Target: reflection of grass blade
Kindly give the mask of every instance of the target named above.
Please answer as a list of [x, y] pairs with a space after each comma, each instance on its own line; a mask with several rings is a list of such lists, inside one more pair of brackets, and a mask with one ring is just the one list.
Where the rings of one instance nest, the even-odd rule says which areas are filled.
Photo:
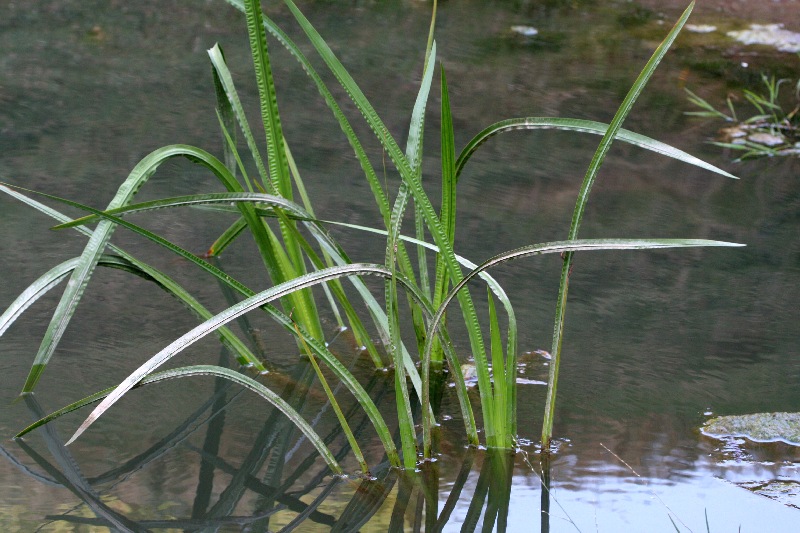
[[[602, 138], [589, 166], [586, 173], [578, 195], [568, 235], [569, 240], [577, 239], [578, 233], [593, 184], [608, 151], [622, 124], [653, 73], [682, 28], [694, 7], [694, 0], [685, 11], [672, 29], [653, 54], [627, 94]], [[554, 323], [553, 343], [551, 350], [552, 359], [550, 364], [547, 395], [542, 433], [542, 449], [545, 453], [549, 450], [553, 427], [559, 370], [564, 331], [564, 324], [567, 301], [569, 274], [573, 264], [573, 252], [565, 252], [564, 257]]]
[[[58, 469], [20, 439], [17, 444], [49, 474], [70, 491], [84, 501], [93, 512], [103, 520], [104, 524], [123, 531], [144, 532], [144, 528], [102, 502], [100, 496], [81, 472], [75, 459], [64, 445], [54, 426], [48, 426], [44, 432], [43, 436], [48, 449], [58, 465]], [[34, 395], [25, 395], [25, 403], [35, 417], [40, 417], [44, 414]]]
[[437, 519], [435, 527], [430, 530], [435, 533], [440, 533], [448, 522], [459, 501], [460, 496], [472, 470], [475, 456], [475, 448], [468, 448], [464, 456], [459, 470], [446, 501]]
[[[227, 397], [227, 391], [234, 383], [218, 377], [215, 384], [215, 392], [210, 396], [180, 423], [176, 425], [166, 434], [142, 452], [109, 470], [88, 479], [93, 484], [113, 483], [117, 484], [125, 481], [128, 477], [144, 468], [180, 445], [184, 445], [199, 428], [207, 424], [211, 434], [216, 433], [216, 437], [220, 436], [221, 428], [211, 429], [224, 420], [224, 411], [234, 399], [245, 391], [241, 389]], [[228, 359], [223, 354], [222, 359]]]
[[483, 531], [489, 531], [495, 529], [499, 532], [505, 532], [507, 528], [507, 523], [514, 463], [511, 453], [505, 450], [488, 450], [482, 468], [490, 468], [492, 473], [484, 518]]
[[491, 482], [491, 461], [484, 460], [469, 506], [463, 520], [461, 531], [466, 533], [470, 533], [476, 531], [479, 519], [482, 513]]
[[339, 516], [330, 533], [339, 533], [359, 531], [380, 509], [389, 496], [397, 479], [395, 475], [390, 475], [388, 479], [378, 480], [361, 480], [358, 485], [353, 496]]
[[[308, 424], [305, 419], [278, 395], [260, 383], [247, 376], [230, 369], [211, 365], [195, 365], [168, 370], [160, 373], [160, 380], [202, 375], [208, 375], [221, 377], [234, 382], [260, 395], [287, 416], [298, 429], [303, 432], [308, 439], [318, 451], [335, 474], [341, 474], [342, 471], [333, 455], [316, 432]], [[113, 390], [106, 399], [114, 394]]]
[[[90, 488], [81, 487], [83, 481], [76, 467], [61, 465], [64, 472], [60, 471], [24, 441], [17, 441], [20, 448], [43, 469], [51, 475], [64, 487], [81, 499], [99, 517], [95, 523], [99, 526], [110, 526], [119, 531], [130, 531], [136, 533], [145, 533], [149, 530], [140, 524], [131, 520], [104, 504], [99, 496]], [[71, 518], [78, 518], [67, 515], [46, 515], [46, 519], [50, 521], [67, 521]]]
[[311, 503], [290, 522], [281, 529], [281, 533], [288, 533], [294, 530], [300, 525], [311, 517], [330, 495], [337, 486], [341, 482], [341, 478], [334, 478], [323, 488]]
[[[280, 510], [288, 509], [303, 514], [310, 506], [294, 494], [288, 494], [275, 487], [267, 485], [258, 479], [254, 474], [248, 473], [243, 482], [245, 488], [260, 496], [276, 500], [280, 503], [271, 509], [254, 515], [254, 519], [261, 520]], [[241, 470], [233, 467], [218, 457], [206, 454], [200, 449], [187, 445], [187, 447], [201, 455], [204, 460], [210, 462], [214, 467], [227, 474], [237, 476]], [[314, 510], [308, 515], [308, 519], [316, 523], [331, 527], [335, 522], [334, 516], [322, 513], [318, 510]], [[221, 519], [206, 520], [212, 523]], [[315, 488], [320, 485], [316, 483]], [[336, 478], [332, 482], [336, 482]]]

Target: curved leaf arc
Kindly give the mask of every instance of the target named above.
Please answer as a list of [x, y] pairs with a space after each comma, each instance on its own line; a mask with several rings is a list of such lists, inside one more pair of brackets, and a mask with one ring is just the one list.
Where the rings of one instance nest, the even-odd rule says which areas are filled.
[[[523, 130], [555, 130], [603, 135], [608, 131], [609, 125], [601, 122], [579, 119], [552, 117], [523, 117], [504, 120], [488, 126], [469, 141], [460, 154], [456, 162], [456, 178], [460, 176], [466, 164], [479, 147], [493, 137], [502, 133]], [[732, 174], [670, 145], [632, 131], [621, 128], [616, 133], [615, 139], [727, 177], [734, 179], [739, 179]]]
[[67, 444], [74, 442], [91, 424], [144, 377], [175, 355], [221, 326], [250, 311], [292, 292], [334, 279], [350, 275], [379, 275], [388, 276], [392, 274], [380, 265], [362, 264], [332, 267], [299, 277], [256, 294], [229, 308], [194, 328], [173, 342], [151, 358], [130, 375], [107, 397], [94, 410], [81, 425]]
[[[430, 364], [430, 357], [433, 344], [432, 339], [437, 334], [447, 307], [457, 295], [460, 290], [472, 279], [492, 267], [512, 260], [530, 256], [557, 253], [569, 253], [578, 251], [650, 249], [691, 247], [740, 247], [744, 244], [698, 239], [583, 239], [585, 240], [562, 241], [530, 245], [505, 252], [492, 257], [467, 274], [460, 282], [453, 287], [444, 300], [431, 321], [421, 361], [423, 367]], [[429, 458], [431, 442], [431, 425], [425, 418], [423, 412], [423, 434], [424, 452]], [[423, 387], [429, 385], [425, 383]]]

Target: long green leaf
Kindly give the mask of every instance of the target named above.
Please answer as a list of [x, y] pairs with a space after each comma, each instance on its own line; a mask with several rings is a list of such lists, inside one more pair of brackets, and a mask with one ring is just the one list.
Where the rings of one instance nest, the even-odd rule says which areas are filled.
[[[116, 210], [116, 214], [179, 206], [218, 204], [226, 206], [226, 210], [230, 208], [230, 203], [248, 201], [265, 205], [278, 207], [309, 223], [309, 228], [314, 230], [320, 244], [328, 249], [332, 257], [340, 264], [344, 265], [350, 262], [318, 224], [320, 223], [337, 224], [341, 226], [388, 236], [388, 231], [350, 224], [327, 221], [312, 221], [307, 213], [294, 203], [277, 196], [255, 193], [215, 193], [202, 195], [193, 195], [157, 200], [135, 204]], [[454, 355], [450, 354], [449, 359], [451, 370], [457, 378], [455, 381], [463, 418], [470, 442], [477, 444], [473, 415], [468, 402], [466, 389], [463, 381], [460, 377], [460, 365]], [[486, 273], [480, 274], [503, 304], [509, 317], [509, 322], [515, 321], [509, 299], [499, 284]], [[420, 398], [426, 393], [412, 364], [406, 362], [406, 370], [409, 374]], [[57, 227], [64, 227], [76, 224], [88, 223], [98, 216], [110, 216], [111, 212], [91, 215]], [[405, 236], [399, 236], [400, 239], [425, 247], [435, 252], [439, 251], [437, 246]], [[474, 269], [477, 265], [462, 257], [456, 256], [457, 261], [467, 268]], [[134, 225], [129, 228], [164, 245], [143, 231], [138, 231]], [[191, 261], [198, 259], [188, 253], [185, 258]], [[383, 312], [379, 308], [374, 309], [370, 308], [376, 315]], [[364, 284], [360, 282], [357, 287], [366, 292]], [[403, 354], [404, 361], [410, 361], [409, 355]], [[509, 335], [516, 335], [515, 331], [510, 331]], [[388, 324], [386, 316], [381, 319]], [[406, 286], [413, 287], [413, 281]], [[375, 302], [365, 298], [365, 302]]]
[[[186, 206], [222, 205], [225, 211], [239, 211], [229, 206], [233, 203], [246, 202], [269, 207], [277, 207], [291, 214], [295, 219], [307, 222], [310, 229], [315, 228], [321, 245], [326, 246], [337, 259], [339, 265], [351, 262], [345, 258], [338, 258], [341, 251], [320, 225], [329, 224], [377, 234], [388, 237], [388, 231], [380, 229], [334, 221], [314, 219], [295, 203], [274, 195], [240, 192], [242, 193], [215, 193], [181, 196], [155, 200], [129, 205], [125, 207], [89, 215], [55, 226], [54, 229], [59, 229], [87, 224], [104, 217], [157, 209]], [[495, 294], [506, 307], [507, 312], [513, 313], [510, 307], [508, 297], [498, 283], [487, 274], [481, 273], [481, 275], [490, 286]], [[439, 253], [439, 248], [432, 244], [410, 237], [398, 235], [398, 239]], [[477, 268], [476, 264], [463, 257], [456, 255], [456, 259], [463, 267], [471, 269]], [[139, 232], [134, 225], [126, 225], [129, 229]], [[257, 211], [260, 216], [266, 216], [269, 212]], [[79, 204], [72, 204], [76, 207], [85, 208]], [[149, 238], [146, 233], [140, 233]]]
[[[34, 389], [65, 331], [78, 305], [96, 265], [115, 228], [110, 222], [102, 221], [92, 234], [73, 272], [45, 333], [22, 391], [24, 393], [30, 392]], [[161, 156], [164, 152], [169, 153], [170, 148], [168, 147], [151, 153], [136, 165], [107, 207], [111, 209], [127, 204], [136, 192], [149, 178], [165, 158]]]
[[[236, 175], [238, 155], [235, 149], [236, 145], [235, 116], [232, 106], [228, 98], [221, 79], [216, 70], [212, 68], [212, 74], [217, 104], [216, 111], [220, 125], [221, 132], [223, 135], [223, 142], [224, 162], [231, 174]], [[243, 177], [247, 186], [248, 190], [253, 191], [252, 186], [245, 174]], [[222, 50], [216, 44], [215, 46], [222, 56]]]
[[[73, 258], [54, 267], [43, 274], [23, 291], [0, 316], [0, 336], [34, 303], [49, 291], [54, 288], [67, 276], [71, 274], [80, 262], [80, 258]], [[134, 272], [141, 272], [129, 262], [119, 257], [103, 255], [98, 260], [98, 265], [110, 266]]]
[[[79, 400], [57, 410], [29, 425], [15, 435], [14, 438], [21, 438], [32, 431], [62, 416], [86, 406], [100, 401], [113, 391], [115, 387], [109, 387]], [[174, 377], [171, 370], [151, 374], [145, 377], [136, 387], [142, 386]]]
[[[386, 280], [387, 315], [389, 319], [390, 333], [389, 351], [393, 358], [395, 369], [396, 401], [405, 468], [412, 469], [416, 466], [415, 434], [410, 402], [406, 382], [399, 325], [399, 309], [397, 299], [396, 260], [397, 238], [400, 232], [408, 198], [408, 186], [403, 182], [397, 195], [390, 219], [389, 237], [386, 243], [386, 267], [390, 269], [393, 275]], [[425, 111], [432, 80], [433, 62], [427, 63], [427, 67], [414, 106], [409, 131], [406, 156], [411, 163], [413, 171], [420, 177], [421, 171], [422, 139], [423, 139]], [[424, 328], [418, 315], [419, 311], [413, 308], [415, 328], [418, 332]], [[418, 253], [420, 267], [425, 260], [424, 253]], [[434, 42], [430, 54], [435, 57], [436, 47]], [[421, 280], [426, 278], [426, 271], [420, 270]], [[422, 405], [427, 409], [427, 404]]]
[[[599, 122], [579, 119], [550, 117], [523, 117], [504, 120], [491, 125], [483, 130], [470, 140], [461, 152], [456, 163], [456, 177], [460, 176], [467, 162], [480, 146], [496, 135], [503, 133], [521, 130], [535, 130], [540, 129], [557, 130], [604, 135], [608, 132], [609, 125]], [[631, 131], [620, 128], [615, 135], [616, 139], [660, 154], [722, 175], [729, 178], [738, 179], [737, 177], [721, 169], [670, 145]]]
[[[308, 274], [263, 291], [242, 301], [220, 313], [183, 335], [150, 359], [130, 375], [101, 403], [78, 429], [69, 442], [73, 441], [81, 434], [104, 412], [144, 377], [175, 355], [221, 326], [252, 310], [292, 292], [334, 279], [351, 275], [377, 275], [390, 276], [391, 272], [378, 265], [355, 264], [339, 267], [334, 267]], [[365, 399], [357, 395], [358, 400], [363, 403]], [[335, 372], [337, 367], [331, 367]], [[313, 342], [308, 343], [314, 347]]]
[[[434, 241], [444, 256], [450, 276], [456, 283], [463, 278], [452, 248], [447, 239], [446, 232], [423, 189], [421, 182], [385, 125], [353, 79], [327, 44], [291, 0], [284, 0], [313, 45], [364, 117], [400, 173], [403, 180], [409, 187], [415, 202], [421, 209]], [[491, 384], [483, 339], [474, 306], [469, 291], [465, 289], [458, 296], [469, 337], [471, 349], [478, 369], [479, 392], [482, 405], [491, 405]], [[491, 410], [484, 410], [484, 425], [487, 437], [494, 435], [494, 425], [491, 419]], [[423, 390], [429, 383], [422, 384]]]
[[[293, 198], [291, 178], [286, 153], [286, 148], [281, 123], [267, 45], [260, 0], [245, 0], [245, 7], [248, 32], [258, 88], [262, 119], [266, 135], [269, 172], [276, 193], [290, 200]], [[295, 223], [281, 218], [280, 223], [285, 249], [281, 248], [276, 241], [272, 243], [271, 250], [259, 245], [265, 260], [271, 264], [277, 263], [280, 273], [271, 272], [274, 283], [281, 283], [306, 272], [299, 244], [293, 239], [291, 229], [286, 227]], [[320, 339], [324, 338], [313, 298], [307, 290], [290, 296], [291, 302], [300, 322]]]
[[[412, 113], [406, 150], [406, 157], [418, 179], [422, 180], [422, 165], [425, 113], [433, 77], [434, 65], [436, 58], [436, 40], [429, 41], [424, 64], [425, 64], [422, 81]], [[418, 247], [416, 251], [418, 263], [420, 286], [424, 294], [430, 294], [431, 288], [429, 277], [426, 253], [424, 247]], [[415, 230], [417, 239], [424, 240], [425, 222], [421, 207], [415, 204]], [[424, 342], [424, 327], [419, 317], [419, 313], [413, 313], [416, 330], [420, 345]], [[430, 39], [433, 35], [433, 25], [435, 21], [435, 7], [429, 35]], [[403, 188], [408, 187], [404, 183]]]
[[[248, 30], [251, 40], [251, 48], [259, 88], [262, 116], [267, 137], [267, 146], [270, 171], [268, 177], [230, 73], [225, 62], [221, 49], [214, 47], [208, 52], [221, 90], [225, 93], [232, 114], [236, 117], [267, 191], [291, 200], [292, 194], [285, 143], [282, 132], [266, 45], [260, 5], [247, 5]], [[249, 206], [242, 205], [242, 213], [253, 235], [266, 268], [274, 283], [280, 283], [305, 272], [299, 245], [291, 237], [292, 222], [281, 220], [280, 224], [285, 247], [283, 248], [275, 235], [254, 216]], [[322, 339], [323, 335], [311, 294], [306, 292], [290, 295], [289, 301], [284, 304], [294, 310], [298, 320], [318, 338]], [[244, 168], [237, 156], [238, 164], [249, 185]], [[235, 151], [235, 145], [228, 139], [229, 150]], [[225, 233], [233, 238], [235, 227]]]
[[[241, 191], [242, 187], [221, 161], [204, 150], [186, 145], [171, 145], [155, 150], [139, 163], [132, 174], [150, 176], [163, 161], [173, 157], [186, 157], [211, 171], [229, 191]], [[261, 252], [261, 256], [272, 277], [278, 281], [294, 278], [296, 273], [274, 235], [266, 228], [261, 220], [251, 211], [252, 207], [242, 203], [242, 214], [247, 221]], [[288, 304], [296, 313], [299, 321], [319, 339], [324, 338], [310, 294], [302, 292], [288, 295]], [[32, 372], [40, 375], [42, 367], [36, 365], [36, 360]], [[110, 209], [118, 206], [111, 204]]]
[[237, 92], [230, 72], [225, 61], [223, 53], [220, 46], [216, 45], [207, 51], [212, 64], [215, 76], [226, 96], [232, 112], [238, 123], [260, 176], [265, 189], [271, 194], [275, 194], [275, 189], [268, 177], [268, 173], [253, 135]]
[[[453, 121], [444, 66], [441, 71], [441, 151], [442, 197], [440, 215], [442, 223], [446, 230], [448, 240], [453, 246], [455, 234], [457, 179]], [[448, 282], [446, 275], [446, 267], [441, 258], [437, 257], [436, 283], [434, 295], [434, 305], [438, 307], [447, 290]]]
[[[388, 200], [374, 169], [352, 127], [327, 87], [308, 60], [299, 48], [275, 23], [265, 16], [264, 23], [266, 30], [276, 38], [290, 53], [298, 62], [310, 78], [329, 107], [348, 141], [351, 145], [364, 173], [387, 228], [389, 228], [391, 212]], [[385, 318], [384, 312], [364, 287], [354, 280], [362, 297], [367, 303], [378, 328], [378, 332], [385, 344], [389, 344], [389, 336], [388, 324]], [[405, 276], [413, 280], [414, 274], [407, 252], [403, 244], [399, 243], [397, 254], [401, 270]], [[244, 13], [244, 5], [243, 0], [226, 0], [232, 5]], [[415, 382], [415, 387], [419, 386], [418, 378]], [[410, 374], [414, 381], [414, 371]], [[409, 360], [404, 354], [404, 360]]]
[[206, 253], [206, 257], [214, 257], [219, 255], [229, 245], [247, 228], [247, 224], [244, 218], [239, 218], [213, 242]]
[[[695, 5], [692, 1], [665, 39], [658, 47], [634, 83], [617, 111], [606, 132], [603, 136], [588, 168], [579, 192], [572, 218], [568, 239], [573, 240], [577, 239], [579, 229], [594, 181], [615, 137], [618, 133], [624, 120], [649, 79], [684, 25]], [[573, 252], [565, 252], [564, 257], [554, 323], [553, 343], [551, 351], [552, 358], [549, 371], [548, 388], [542, 432], [542, 451], [548, 453], [552, 436], [557, 388], [563, 338], [568, 289], [569, 276], [573, 261]]]
[[[141, 272], [150, 277], [164, 289], [180, 301], [189, 309], [204, 320], [213, 315], [207, 310], [183, 288], [168, 276], [149, 265], [140, 261], [111, 243], [108, 247], [126, 261], [135, 267], [134, 273]], [[230, 329], [226, 327], [219, 330], [222, 342], [235, 354], [240, 364], [253, 366], [257, 371], [266, 371], [265, 367]], [[72, 221], [67, 216], [16, 191], [0, 184], [0, 191], [4, 192], [64, 224]], [[79, 226], [74, 229], [91, 238], [92, 232], [83, 226]]]
[[291, 182], [285, 153], [283, 132], [277, 105], [277, 101], [263, 24], [261, 5], [259, 0], [245, 0], [244, 4], [250, 45], [259, 93], [260, 106], [267, 142], [268, 163], [270, 176], [274, 189], [282, 196], [288, 199], [292, 198]]
[[[327, 87], [311, 64], [296, 44], [268, 17], [263, 16], [264, 27], [294, 56], [311, 79], [327, 104], [331, 109], [345, 136], [352, 146], [358, 160], [364, 171], [379, 207], [388, 225], [389, 205], [373, 167], [347, 119]], [[244, 12], [244, 0], [227, 0], [231, 5]]]
[[[227, 205], [237, 202], [249, 202], [280, 208], [298, 219], [307, 221], [308, 227], [313, 235], [337, 264], [343, 265], [351, 262], [327, 232], [300, 207], [295, 203], [278, 196], [255, 193], [216, 193], [201, 195], [192, 195], [151, 201], [133, 205], [103, 214], [108, 215], [169, 207], [216, 204]], [[379, 327], [382, 326], [388, 330], [388, 319], [361, 280], [354, 278], [350, 279], [357, 289]], [[404, 365], [419, 396], [422, 397], [421, 381], [411, 358], [405, 349], [401, 344]], [[91, 215], [57, 226], [59, 228], [88, 223], [95, 219], [98, 215]], [[145, 231], [139, 233], [163, 245], [150, 233]], [[187, 257], [191, 262], [197, 258]], [[133, 225], [128, 228], [137, 231]]]
[[[336, 415], [341, 428], [344, 432], [348, 442], [361, 468], [361, 472], [366, 474], [369, 470], [366, 462], [348, 422], [341, 409], [333, 391], [331, 389], [308, 344], [302, 341], [303, 346], [315, 371], [315, 372]], [[298, 329], [298, 337], [302, 339], [301, 337]]]
[[493, 384], [493, 393], [494, 403], [492, 407], [495, 412], [494, 418], [497, 425], [497, 439], [494, 445], [501, 448], [509, 448], [513, 447], [512, 436], [508, 433], [507, 422], [507, 403], [510, 398], [507, 388], [506, 372], [510, 372], [516, 376], [516, 366], [505, 365], [499, 322], [491, 291], [487, 289], [490, 324], [490, 351], [492, 364]]
[[[377, 408], [358, 382], [324, 345], [301, 327], [299, 329], [303, 338], [345, 384], [362, 405], [383, 443], [389, 458], [393, 465], [399, 465], [399, 459], [390, 433]], [[125, 227], [181, 256], [214, 276], [217, 280], [249, 298], [254, 294], [251, 290], [207, 262], [158, 236], [124, 220], [68, 200], [41, 193], [37, 193], [94, 214]], [[296, 322], [271, 305], [266, 304], [261, 306], [268, 314], [290, 332], [295, 332]], [[416, 287], [399, 277], [405, 288], [413, 293]], [[378, 269], [378, 273], [390, 275], [389, 271]], [[424, 303], [424, 300], [418, 297], [419, 301]]]
[[[308, 227], [319, 243], [339, 265], [352, 263], [343, 251], [330, 236], [316, 221], [312, 221], [308, 213], [294, 203], [281, 197], [257, 193], [242, 193], [216, 193], [201, 195], [192, 195], [141, 203], [116, 210], [113, 214], [186, 205], [226, 204], [249, 201], [280, 208], [293, 215], [298, 219], [307, 221]], [[376, 322], [387, 330], [389, 326], [387, 317], [361, 280], [351, 277], [352, 284], [356, 287]], [[216, 269], [208, 269], [206, 262], [198, 263], [198, 258], [193, 255], [179, 251], [174, 245], [168, 244], [152, 233], [125, 222], [120, 222], [130, 229], [194, 262], [214, 275], [218, 275]], [[410, 356], [401, 345], [404, 365], [420, 398], [422, 395], [422, 383]], [[110, 217], [114, 220], [120, 220], [109, 214], [93, 210], [95, 214], [56, 227], [60, 228], [89, 222], [98, 216]], [[76, 207], [88, 210], [83, 205], [67, 202]], [[502, 291], [497, 285], [499, 298], [504, 298]]]

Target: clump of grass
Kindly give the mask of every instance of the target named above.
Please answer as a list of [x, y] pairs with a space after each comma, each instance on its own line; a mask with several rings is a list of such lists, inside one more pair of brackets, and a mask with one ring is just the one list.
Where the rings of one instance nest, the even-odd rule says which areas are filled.
[[788, 79], [780, 79], [762, 74], [763, 91], [743, 90], [743, 97], [752, 107], [756, 114], [740, 119], [730, 96], [726, 99], [726, 110], [719, 110], [706, 100], [687, 89], [688, 101], [702, 110], [685, 113], [688, 115], [720, 119], [732, 124], [720, 130], [720, 138], [712, 144], [744, 153], [737, 160], [750, 159], [771, 156], [800, 156], [800, 79], [793, 85], [793, 101], [787, 106], [781, 102], [780, 93], [782, 85], [791, 85], [792, 81]]
[[[487, 271], [502, 262], [544, 254], [562, 254], [563, 266], [557, 302], [551, 365], [542, 434], [543, 450], [550, 450], [570, 273], [575, 252], [706, 246], [736, 246], [725, 242], [688, 239], [578, 239], [578, 232], [594, 180], [613, 141], [617, 139], [729, 177], [734, 176], [668, 145], [621, 128], [622, 122], [693, 9], [690, 5], [644, 67], [610, 124], [574, 119], [526, 116], [499, 121], [481, 131], [457, 153], [445, 68], [439, 68], [442, 205], [435, 209], [422, 182], [422, 163], [426, 113], [436, 71], [435, 4], [424, 58], [423, 75], [409, 122], [408, 138], [404, 151], [330, 47], [291, 0], [284, 0], [301, 30], [364, 118], [402, 179], [391, 200], [353, 129], [331, 92], [297, 45], [262, 12], [259, 0], [227, 0], [244, 12], [260, 99], [260, 115], [265, 131], [266, 160], [262, 156], [219, 46], [209, 50], [217, 99], [217, 112], [224, 141], [221, 159], [200, 148], [178, 144], [157, 149], [138, 163], [105, 211], [48, 195], [42, 196], [89, 213], [73, 221], [16, 189], [0, 185], [1, 190], [56, 219], [60, 229], [73, 228], [91, 237], [82, 255], [47, 272], [14, 302], [0, 319], [0, 334], [33, 302], [67, 276], [71, 278], [37, 354], [22, 393], [32, 391], [50, 359], [96, 266], [119, 268], [153, 281], [196, 313], [202, 322], [157, 353], [114, 388], [81, 400], [25, 429], [20, 435], [62, 414], [103, 398], [69, 441], [73, 441], [124, 395], [137, 386], [183, 376], [210, 375], [229, 380], [258, 393], [282, 410], [317, 448], [334, 472], [341, 471], [327, 446], [295, 410], [253, 378], [209, 365], [179, 368], [156, 374], [156, 369], [205, 336], [216, 333], [242, 363], [263, 372], [265, 366], [226, 325], [250, 312], [262, 311], [282, 326], [308, 355], [332, 404], [342, 420], [334, 394], [324, 379], [320, 362], [352, 393], [374, 427], [391, 466], [413, 469], [420, 459], [417, 448], [421, 439], [422, 457], [432, 458], [435, 443], [431, 371], [446, 365], [454, 379], [468, 443], [479, 445], [477, 426], [459, 363], [466, 355], [456, 353], [444, 323], [449, 304], [457, 300], [469, 340], [469, 355], [475, 362], [486, 446], [510, 449], [516, 445], [516, 318], [507, 295]], [[471, 155], [492, 136], [519, 129], [557, 129], [603, 136], [581, 185], [568, 235], [565, 241], [532, 244], [500, 254], [477, 265], [455, 253], [457, 181]], [[319, 220], [283, 132], [266, 39], [267, 33], [287, 49], [308, 75], [337, 120], [361, 166], [382, 217], [374, 227], [345, 226], [383, 236], [386, 245], [383, 265], [353, 262], [325, 228], [338, 222]], [[232, 225], [212, 244], [208, 255], [217, 255], [246, 230], [253, 236], [266, 272], [274, 286], [257, 293], [206, 260], [123, 218], [127, 213], [198, 205], [232, 214]], [[388, 426], [366, 390], [326, 346], [311, 287], [324, 287], [328, 304], [368, 350], [376, 367], [393, 366], [401, 450], [399, 454]], [[114, 230], [121, 225], [194, 264], [200, 271], [243, 300], [213, 315], [167, 275], [108, 243]], [[212, 192], [134, 203], [134, 195], [164, 160], [185, 157], [214, 175], [227, 192]], [[489, 286], [489, 352], [467, 283], [478, 276]], [[371, 340], [356, 308], [366, 308], [386, 354], [386, 361]], [[404, 300], [413, 320], [414, 342], [403, 338], [398, 321]], [[250, 177], [236, 143], [237, 134], [243, 135], [258, 175]], [[363, 275], [384, 278], [383, 306], [364, 284]], [[414, 237], [403, 235], [402, 224], [409, 206], [413, 205]], [[368, 466], [345, 423], [341, 422], [364, 473]], [[346, 296], [343, 279], [354, 285], [358, 298]], [[506, 313], [506, 333], [500, 331], [499, 307]], [[422, 435], [417, 435], [414, 412], [421, 413]], [[429, 272], [427, 256], [434, 253], [434, 269]], [[94, 231], [86, 225], [97, 221]]]

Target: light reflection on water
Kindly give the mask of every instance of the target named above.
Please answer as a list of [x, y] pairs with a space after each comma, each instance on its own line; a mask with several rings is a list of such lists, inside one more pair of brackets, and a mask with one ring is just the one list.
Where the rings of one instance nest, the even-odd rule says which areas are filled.
[[[626, 147], [614, 148], [590, 201], [583, 237], [647, 236], [716, 238], [747, 243], [747, 249], [580, 255], [572, 282], [556, 434], [570, 441], [553, 460], [552, 531], [595, 531], [672, 531], [670, 512], [693, 530], [705, 531], [705, 510], [712, 531], [763, 530], [766, 515], [772, 531], [791, 531], [798, 512], [735, 485], [775, 479], [798, 482], [796, 451], [743, 444], [728, 450], [696, 433], [707, 409], [719, 414], [798, 410], [798, 200], [797, 161], [787, 160], [730, 165], [718, 149], [702, 145], [716, 126], [687, 119], [678, 74], [689, 68], [689, 82], [724, 100], [724, 83], [700, 70], [692, 48], [679, 41], [625, 126], [675, 144], [741, 176], [735, 183]], [[4, 50], [0, 111], [7, 124], [0, 138], [0, 178], [102, 206], [133, 165], [153, 147], [188, 141], [209, 149], [219, 146], [205, 48], [222, 41], [246, 104], [254, 103], [240, 16], [223, 5], [181, 6], [170, 14], [145, 1], [137, 8], [65, 2], [49, 10], [15, 7], [0, 30]], [[516, 115], [555, 115], [607, 120], [649, 51], [651, 26], [619, 27], [613, 12], [581, 3], [472, 4], [468, 7], [441, 5], [438, 44], [451, 89], [459, 146], [488, 123]], [[460, 181], [458, 252], [478, 261], [508, 248], [565, 237], [576, 189], [597, 139], [539, 132], [494, 139], [480, 151]], [[132, 367], [194, 324], [192, 318], [147, 285], [116, 274], [99, 272], [36, 396], [50, 410], [122, 379]], [[428, 14], [426, 4], [390, 2], [349, 10], [315, 2], [302, 7], [341, 55], [398, 138], [403, 138], [418, 79]], [[276, 50], [278, 87], [288, 135], [321, 217], [371, 225], [377, 214], [345, 142], [301, 72]], [[142, 453], [206, 400], [214, 385], [199, 381], [137, 392], [72, 449], [83, 473], [96, 476]], [[182, 444], [108, 491], [130, 519], [191, 515], [201, 460]], [[3, 254], [0, 305], [4, 306], [39, 273], [79, 251], [83, 240], [47, 232], [48, 222], [3, 198], [0, 219], [10, 241]], [[523, 323], [519, 351], [548, 350], [559, 265], [557, 258], [540, 258], [504, 266], [497, 272]], [[22, 402], [12, 405], [55, 300], [49, 297], [3, 337], [0, 428], [7, 437], [31, 420]], [[1, 461], [0, 515], [12, 516], [6, 529], [32, 530], [47, 516], [75, 504], [75, 497]], [[160, 213], [152, 225], [191, 250], [201, 250], [228, 225], [225, 217], [194, 212]], [[228, 416], [220, 455], [237, 466], [250, 451], [265, 408], [252, 397]], [[524, 531], [539, 521], [540, 480], [518, 455], [510, 498], [509, 531]], [[188, 164], [165, 167], [140, 194], [145, 198], [204, 190], [212, 183]], [[217, 291], [180, 264], [119, 231], [114, 240], [148, 258], [219, 306]], [[445, 421], [449, 445], [439, 463], [441, 507], [460, 470], [462, 452], [459, 419]], [[537, 442], [545, 389], [537, 384], [520, 385], [520, 437]], [[382, 261], [382, 243], [334, 229], [354, 260]], [[242, 246], [224, 258], [234, 275], [255, 287], [266, 284], [250, 267], [254, 259]], [[460, 528], [480, 475], [477, 458], [446, 530]], [[267, 324], [260, 324], [284, 372], [291, 368], [296, 348]], [[537, 48], [515, 40], [506, 32], [512, 25], [532, 23], [549, 39]], [[212, 362], [218, 355], [211, 342], [190, 353], [181, 362]], [[335, 516], [349, 501], [350, 492], [337, 488], [329, 510]], [[249, 492], [231, 512], [252, 514], [259, 497]], [[364, 529], [383, 530], [394, 496]], [[542, 360], [529, 362], [522, 379], [542, 380]], [[431, 116], [428, 153], [435, 154], [437, 117]], [[73, 414], [55, 426], [66, 436], [79, 420]], [[201, 447], [206, 430], [198, 429], [188, 442]], [[436, 162], [432, 156], [424, 167], [435, 184]], [[374, 162], [382, 161], [378, 146], [367, 145]], [[712, 60], [731, 51], [711, 48]], [[40, 436], [27, 440], [43, 453]], [[219, 465], [218, 480], [231, 477]], [[22, 458], [15, 445], [3, 446]]]

